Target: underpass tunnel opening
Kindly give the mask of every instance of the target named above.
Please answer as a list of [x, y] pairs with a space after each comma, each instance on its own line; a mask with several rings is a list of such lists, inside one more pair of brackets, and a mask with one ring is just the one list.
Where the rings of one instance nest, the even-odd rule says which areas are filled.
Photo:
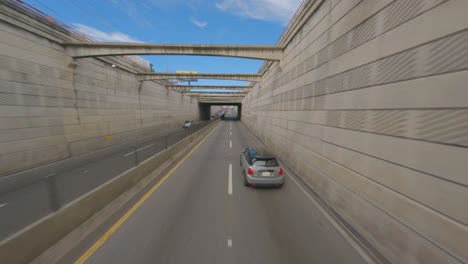
[[220, 118], [224, 120], [241, 120], [242, 104], [240, 103], [199, 103], [200, 120], [209, 120], [213, 118]]

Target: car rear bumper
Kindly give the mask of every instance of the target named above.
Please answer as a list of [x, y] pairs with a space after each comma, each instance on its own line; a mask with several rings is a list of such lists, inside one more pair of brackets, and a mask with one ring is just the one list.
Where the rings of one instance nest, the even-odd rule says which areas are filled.
[[252, 177], [247, 175], [247, 182], [252, 185], [265, 186], [273, 186], [282, 185], [284, 182], [284, 177]]

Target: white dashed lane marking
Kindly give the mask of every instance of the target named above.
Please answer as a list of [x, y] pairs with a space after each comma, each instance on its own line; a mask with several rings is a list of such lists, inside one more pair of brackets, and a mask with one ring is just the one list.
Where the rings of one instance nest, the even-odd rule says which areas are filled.
[[228, 194], [231, 195], [232, 195], [233, 191], [232, 178], [232, 164], [229, 164], [229, 172], [228, 187]]

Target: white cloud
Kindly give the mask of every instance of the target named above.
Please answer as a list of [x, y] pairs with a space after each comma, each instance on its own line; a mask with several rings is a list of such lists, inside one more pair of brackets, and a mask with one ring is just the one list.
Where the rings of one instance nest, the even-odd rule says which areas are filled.
[[109, 32], [111, 33], [104, 32], [92, 27], [77, 23], [74, 23], [73, 26], [75, 29], [81, 32], [87, 36], [92, 38], [98, 41], [105, 42], [142, 42], [140, 41], [135, 39], [121, 32]]
[[225, 12], [229, 12], [239, 16], [249, 18], [273, 22], [279, 22], [285, 25], [288, 23], [302, 2], [302, 0], [229, 0], [222, 0], [214, 5], [218, 8], [218, 9]]
[[197, 18], [192, 18], [191, 21], [193, 24], [202, 29], [204, 29], [208, 24], [208, 22], [204, 21], [203, 22], [196, 19]]

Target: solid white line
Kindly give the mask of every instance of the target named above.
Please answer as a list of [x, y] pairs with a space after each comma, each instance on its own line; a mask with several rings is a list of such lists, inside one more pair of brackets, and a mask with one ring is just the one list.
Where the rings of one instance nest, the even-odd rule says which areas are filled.
[[230, 148], [232, 148], [232, 140], [230, 140]]
[[139, 149], [138, 149], [135, 151], [130, 152], [124, 155], [124, 157], [131, 155], [137, 151], [140, 151], [149, 147], [153, 146], [155, 144], [152, 144], [148, 145]]
[[228, 239], [228, 247], [231, 248], [232, 246], [232, 239]]
[[124, 157], [126, 157], [133, 154], [134, 152], [135, 154], [135, 151], [131, 151], [133, 152], [130, 152], [124, 155]]
[[57, 173], [52, 173], [46, 176], [45, 177], [45, 178], [49, 178], [55, 175]]
[[232, 164], [229, 164], [229, 173], [228, 188], [228, 194], [231, 195], [232, 195], [233, 191], [232, 180]]
[[148, 145], [139, 149], [136, 150], [139, 151], [140, 151], [149, 147], [153, 146], [155, 144], [151, 144], [149, 145]]
[[1, 208], [7, 205], [9, 203], [2, 203], [4, 204], [0, 204], [0, 208]]

